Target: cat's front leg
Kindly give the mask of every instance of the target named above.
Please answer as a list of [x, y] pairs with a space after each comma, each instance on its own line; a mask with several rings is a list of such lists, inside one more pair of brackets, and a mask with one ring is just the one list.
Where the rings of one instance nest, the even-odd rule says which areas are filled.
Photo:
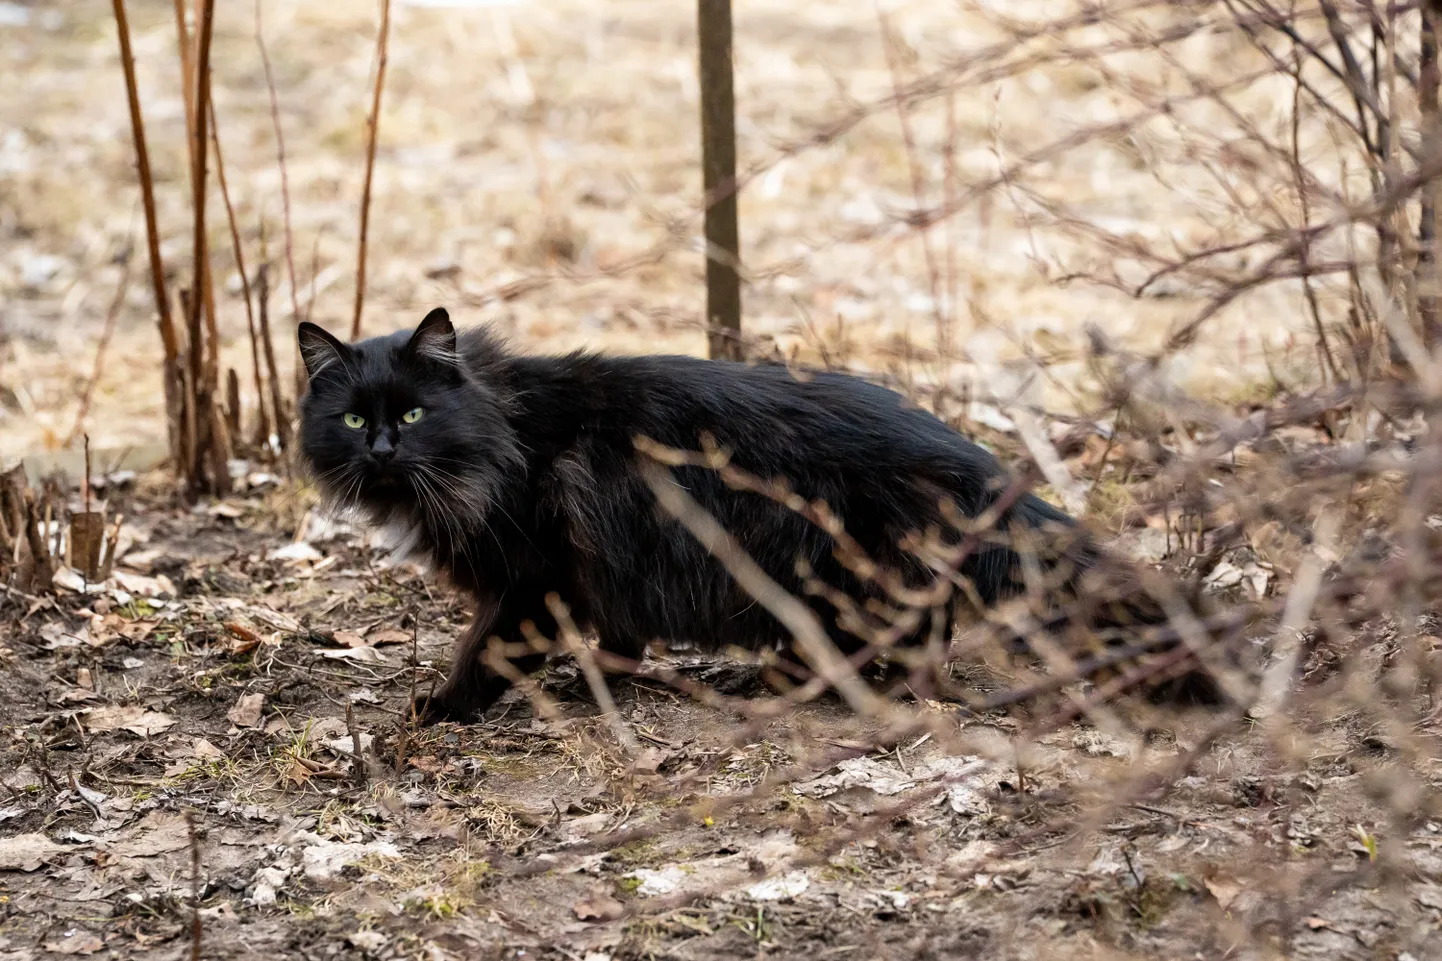
[[533, 647], [533, 639], [556, 637], [556, 625], [542, 598], [516, 597], [493, 604], [482, 604], [475, 619], [456, 642], [449, 674], [444, 683], [429, 696], [418, 695], [413, 709], [424, 725], [444, 721], [469, 722], [484, 714], [509, 688], [515, 679], [535, 672], [544, 662], [546, 653]]

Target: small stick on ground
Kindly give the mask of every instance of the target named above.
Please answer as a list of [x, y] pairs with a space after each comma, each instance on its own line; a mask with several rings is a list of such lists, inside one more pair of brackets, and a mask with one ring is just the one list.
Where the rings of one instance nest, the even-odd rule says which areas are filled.
[[408, 717], [404, 718], [399, 725], [399, 731], [396, 751], [395, 770], [397, 777], [403, 773], [411, 734], [419, 722], [416, 706], [417, 674], [419, 669], [418, 650], [419, 620], [413, 608], [411, 614], [413, 622], [411, 661], [411, 672], [409, 682], [409, 704]]
[[202, 924], [199, 911], [200, 891], [200, 848], [193, 814], [187, 810], [185, 815], [191, 856], [190, 898], [191, 904], [191, 961], [200, 961], [202, 940]]
[[352, 776], [358, 787], [364, 789], [367, 784], [366, 760], [363, 749], [361, 737], [354, 718], [353, 706], [348, 702], [346, 706], [346, 722], [347, 730], [352, 742]]

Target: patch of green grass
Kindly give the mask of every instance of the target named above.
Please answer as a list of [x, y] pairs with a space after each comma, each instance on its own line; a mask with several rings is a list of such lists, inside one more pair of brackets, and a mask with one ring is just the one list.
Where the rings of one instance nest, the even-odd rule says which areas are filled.
[[405, 902], [406, 910], [437, 920], [446, 920], [456, 917], [472, 904], [470, 900], [452, 891], [435, 890], [421, 893]]
[[[1190, 886], [1182, 887], [1176, 881], [1178, 875], [1174, 875], [1165, 883], [1148, 880], [1132, 897], [1129, 905], [1133, 914], [1134, 923], [1144, 930], [1156, 927], [1175, 904], [1186, 893], [1193, 890]], [[1183, 876], [1182, 881], [1187, 882]]]
[[819, 879], [823, 881], [835, 881], [852, 880], [866, 876], [866, 872], [854, 858], [847, 856], [838, 856], [832, 858], [825, 867], [819, 871]]
[[163, 783], [167, 786], [177, 786], [194, 780], [206, 780], [236, 782], [241, 776], [239, 765], [231, 758], [219, 758], [194, 763], [183, 771], [165, 778]]
[[147, 599], [137, 598], [117, 609], [117, 613], [126, 620], [133, 620], [144, 619], [158, 613], [159, 609], [153, 606]]
[[638, 865], [645, 861], [651, 860], [658, 852], [658, 842], [651, 838], [643, 838], [614, 848], [610, 851], [609, 859], [619, 864], [626, 865]]

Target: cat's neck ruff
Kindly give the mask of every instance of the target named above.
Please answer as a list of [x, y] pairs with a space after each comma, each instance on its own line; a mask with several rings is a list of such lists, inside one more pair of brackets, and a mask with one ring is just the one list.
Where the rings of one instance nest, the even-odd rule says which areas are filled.
[[429, 538], [423, 519], [417, 515], [398, 512], [384, 519], [373, 527], [373, 543], [386, 553], [385, 560], [386, 566], [397, 566], [404, 563], [412, 563], [429, 572], [435, 565], [434, 552], [430, 545], [433, 541]]

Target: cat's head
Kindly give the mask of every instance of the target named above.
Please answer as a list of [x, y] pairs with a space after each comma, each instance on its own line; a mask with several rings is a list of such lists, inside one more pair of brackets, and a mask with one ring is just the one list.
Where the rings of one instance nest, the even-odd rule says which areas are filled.
[[374, 522], [424, 522], [435, 541], [453, 540], [483, 523], [508, 470], [514, 470], [518, 456], [514, 433], [507, 421], [499, 385], [489, 382], [478, 360], [458, 348], [456, 332], [445, 309], [436, 308], [415, 329], [346, 344], [312, 322], [298, 326], [299, 349], [309, 378], [309, 389], [301, 405], [300, 450], [324, 496], [335, 508], [360, 507]]

